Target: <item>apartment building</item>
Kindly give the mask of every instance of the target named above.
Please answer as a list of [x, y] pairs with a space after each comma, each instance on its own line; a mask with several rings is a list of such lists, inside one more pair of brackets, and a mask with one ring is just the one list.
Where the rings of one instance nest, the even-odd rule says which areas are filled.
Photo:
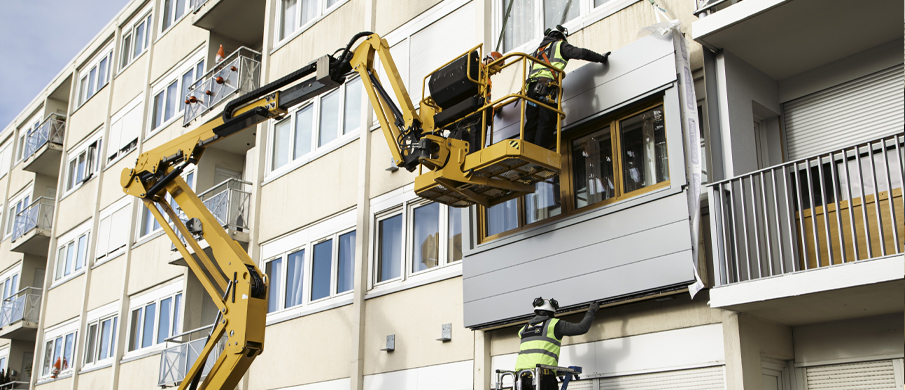
[[[905, 161], [902, 3], [890, 0], [763, 0], [659, 1], [685, 39], [645, 29], [663, 20], [649, 2], [634, 0], [266, 0], [132, 0], [0, 133], [0, 190], [4, 191], [0, 248], [0, 369], [10, 373], [13, 389], [148, 389], [178, 385], [199, 353], [218, 310], [144, 204], [123, 193], [119, 176], [138, 156], [218, 116], [226, 101], [281, 77], [343, 46], [359, 31], [374, 31], [386, 39], [412, 101], [419, 102], [427, 74], [478, 45], [505, 53], [534, 51], [545, 27], [561, 23], [569, 29], [571, 44], [611, 54], [608, 66], [570, 61], [564, 81], [561, 176], [536, 185], [537, 192], [490, 207], [455, 208], [423, 200], [413, 193], [415, 174], [396, 169], [361, 82], [356, 77], [272, 120], [213, 145], [183, 177], [237, 242], [245, 248], [270, 280], [265, 348], [238, 386], [243, 389], [490, 389], [498, 386], [495, 370], [512, 370], [519, 348], [518, 329], [530, 316], [533, 297], [557, 298], [562, 319], [577, 321], [591, 301], [604, 302], [588, 334], [564, 339], [559, 364], [581, 366], [586, 374], [569, 389], [806, 389], [903, 386], [905, 295], [903, 165]], [[518, 106], [499, 111], [492, 135], [498, 141], [517, 134]], [[512, 77], [494, 83], [494, 95], [517, 89], [522, 81]], [[697, 277], [706, 288], [690, 295]]]

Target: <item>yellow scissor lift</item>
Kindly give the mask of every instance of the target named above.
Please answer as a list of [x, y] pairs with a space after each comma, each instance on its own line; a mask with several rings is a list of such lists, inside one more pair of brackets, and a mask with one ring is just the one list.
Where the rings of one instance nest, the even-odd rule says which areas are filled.
[[[366, 81], [365, 86], [397, 165], [411, 171], [420, 166], [419, 176], [415, 180], [415, 192], [421, 197], [455, 207], [464, 207], [476, 204], [488, 207], [535, 191], [535, 185], [559, 174], [561, 169], [560, 130], [564, 114], [561, 108], [561, 87], [555, 107], [527, 97], [525, 84], [531, 64], [535, 62], [548, 66], [556, 77], [555, 84], [559, 85], [564, 73], [524, 53], [512, 53], [487, 63], [482, 63], [483, 45], [476, 46], [430, 73], [423, 79], [420, 112], [415, 110], [397, 72], [386, 41], [373, 33], [356, 50], [350, 64]], [[555, 150], [551, 150], [524, 140], [525, 110], [528, 101], [557, 113]], [[510, 105], [520, 111], [519, 137], [493, 142], [494, 115]], [[505, 73], [519, 81], [519, 89], [491, 100], [491, 77]], [[402, 110], [395, 106], [373, 70], [374, 53], [377, 53]], [[470, 126], [473, 135], [471, 142], [455, 135], [456, 131]]]

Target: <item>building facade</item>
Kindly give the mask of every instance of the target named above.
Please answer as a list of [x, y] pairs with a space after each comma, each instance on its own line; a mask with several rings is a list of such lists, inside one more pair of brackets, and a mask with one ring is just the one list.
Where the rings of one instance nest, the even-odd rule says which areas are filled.
[[[533, 52], [546, 27], [563, 24], [573, 45], [611, 54], [607, 65], [570, 60], [563, 84], [562, 173], [537, 185], [534, 193], [491, 207], [454, 208], [418, 198], [413, 191], [416, 174], [396, 169], [360, 79], [353, 77], [341, 86], [293, 108], [281, 120], [271, 120], [214, 145], [183, 176], [234, 239], [246, 249], [270, 281], [265, 348], [242, 380], [240, 389], [497, 389], [497, 370], [512, 370], [519, 349], [518, 328], [531, 316], [531, 301], [538, 296], [560, 300], [560, 317], [577, 322], [591, 301], [603, 303], [588, 334], [564, 339], [559, 364], [582, 366], [585, 374], [569, 389], [750, 389], [903, 388], [905, 265], [903, 30], [899, 30], [900, 1], [782, 0], [663, 0], [658, 5], [636, 0], [265, 0], [131, 0], [0, 134], [0, 190], [3, 196], [0, 250], [0, 365], [14, 389], [152, 389], [181, 383], [216, 318], [217, 308], [143, 203], [123, 193], [119, 176], [139, 155], [215, 118], [228, 100], [275, 80], [345, 45], [359, 31], [373, 31], [387, 40], [400, 75], [417, 106], [429, 73], [480, 44], [485, 52]], [[518, 135], [518, 106], [507, 107], [494, 116], [493, 140]], [[521, 75], [502, 74], [493, 82], [495, 98], [522, 86]]]

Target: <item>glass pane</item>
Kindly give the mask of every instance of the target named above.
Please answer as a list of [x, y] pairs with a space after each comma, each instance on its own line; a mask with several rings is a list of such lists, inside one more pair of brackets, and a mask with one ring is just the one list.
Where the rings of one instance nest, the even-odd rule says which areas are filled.
[[602, 5], [611, 1], [612, 0], [595, 0], [594, 3], [594, 7], [597, 7]]
[[139, 309], [133, 310], [131, 314], [129, 342], [129, 350], [132, 351], [136, 350], [140, 348], [140, 338], [141, 316], [142, 310], [140, 307]]
[[85, 178], [86, 157], [84, 152], [77, 158], [76, 175], [75, 179], [76, 183], [82, 182]]
[[164, 121], [164, 100], [165, 96], [163, 91], [154, 96], [152, 115], [152, 129], [155, 129], [161, 125]]
[[194, 73], [194, 69], [191, 69], [182, 76], [182, 86], [179, 100], [180, 110], [184, 108], [186, 104], [185, 101], [187, 94], [188, 89], [193, 83], [195, 79]]
[[165, 0], [164, 3], [163, 10], [164, 10], [162, 30], [167, 30], [172, 23], [173, 13], [172, 15], [173, 7], [173, 0]]
[[108, 66], [108, 57], [104, 57], [100, 62], [99, 65], [98, 78], [99, 76], [98, 85], [98, 90], [107, 84]]
[[100, 349], [98, 355], [98, 360], [103, 360], [110, 356], [111, 349], [112, 331], [113, 327], [112, 325], [113, 319], [109, 319], [102, 322], [101, 326], [100, 337]]
[[[79, 96], [80, 104], [83, 103], [87, 100], [88, 77], [86, 74], [80, 81], [79, 86], [80, 84]], [[20, 144], [19, 153], [18, 151], [21, 160], [22, 149]]]
[[123, 44], [121, 54], [120, 67], [121, 69], [128, 65], [130, 60], [130, 56], [131, 38], [132, 38], [131, 34], [126, 36], [123, 40]]
[[339, 0], [326, 0], [326, 7], [328, 8], [339, 2]]
[[141, 347], [148, 347], [152, 345], [154, 340], [153, 331], [156, 312], [156, 302], [146, 306], [144, 312]]
[[268, 295], [268, 313], [276, 311], [279, 309], [280, 293], [282, 290], [281, 286], [282, 280], [282, 259], [277, 259], [266, 263], [265, 269], [270, 285]]
[[318, 13], [318, 9], [317, 8], [318, 4], [318, 0], [302, 0], [301, 19], [300, 25], [304, 25], [316, 18]]
[[95, 360], [95, 350], [98, 324], [91, 324], [88, 329], [86, 347], [86, 363], [93, 363]]
[[668, 165], [664, 124], [662, 108], [657, 107], [620, 122], [622, 150], [624, 192], [626, 193], [668, 180]]
[[54, 340], [54, 347], [53, 360], [55, 365], [58, 361], [60, 363], [60, 367], [62, 367], [63, 362], [62, 361], [62, 348], [63, 344], [62, 341], [62, 337], [59, 337]]
[[457, 261], [462, 259], [462, 219], [466, 208], [459, 208], [449, 207], [448, 228], [448, 251], [447, 260], [450, 262]]
[[179, 106], [177, 100], [179, 96], [177, 82], [174, 82], [167, 87], [166, 96], [166, 105], [165, 110], [164, 121], [168, 120], [174, 116]]
[[64, 276], [69, 274], [73, 271], [73, 267], [75, 258], [75, 242], [72, 242], [67, 245], [66, 264], [65, 262]]
[[195, 74], [195, 80], [196, 82], [199, 78], [200, 80], [204, 74], [204, 62], [203, 60], [196, 65]]
[[280, 38], [281, 40], [285, 38], [294, 31], [297, 24], [296, 19], [296, 15], [297, 13], [296, 8], [298, 0], [281, 0], [281, 16], [282, 18], [281, 23]]
[[62, 365], [61, 366], [61, 370], [65, 370], [69, 368], [72, 361], [72, 357], [74, 345], [74, 333], [65, 335], [65, 345], [64, 349]]
[[328, 240], [314, 245], [313, 261], [312, 266], [312, 286], [311, 301], [329, 296], [330, 292], [331, 267], [332, 253], [332, 240]]
[[132, 53], [132, 59], [136, 58], [140, 54], [141, 54], [144, 49], [144, 41], [143, 37], [145, 36], [145, 30], [146, 26], [145, 26], [144, 22], [140, 22], [136, 28], [136, 32], [135, 34], [136, 38], [133, 52]]
[[67, 181], [67, 189], [72, 189], [77, 181], [76, 182], [77, 172], [77, 159], [73, 159], [69, 164], [69, 169]]
[[361, 117], [362, 84], [360, 79], [356, 79], [346, 84], [344, 108], [344, 117], [343, 134], [347, 134], [352, 131], [356, 130], [360, 127]]
[[182, 293], [178, 293], [174, 299], [173, 318], [170, 335], [172, 336], [181, 332], [181, 328], [182, 298]]
[[416, 272], [432, 268], [438, 265], [439, 261], [439, 212], [440, 208], [438, 203], [433, 203], [414, 209], [413, 218], [413, 223], [412, 272]]
[[287, 119], [276, 124], [274, 128], [273, 148], [272, 165], [272, 169], [274, 170], [284, 165], [288, 162], [288, 147], [290, 140], [290, 120]]
[[296, 159], [311, 151], [313, 119], [313, 105], [310, 105], [297, 112], [296, 117], [294, 141], [294, 146], [293, 159]]
[[336, 90], [323, 97], [321, 101], [320, 114], [319, 139], [318, 146], [323, 146], [338, 137], [339, 133], [339, 91]]
[[174, 19], [179, 19], [184, 13], [185, 12], [186, 0], [176, 0], [174, 14]]
[[602, 130], [572, 142], [572, 162], [575, 205], [579, 208], [611, 198], [615, 196], [613, 163], [612, 156], [612, 144], [609, 126]]
[[53, 357], [52, 353], [53, 349], [53, 341], [48, 341], [45, 348], [43, 366], [42, 375], [46, 376], [51, 374], [51, 369], [53, 362]]
[[166, 298], [160, 302], [160, 315], [158, 320], [158, 324], [157, 335], [156, 343], [163, 343], [166, 338], [169, 337], [170, 331], [170, 315], [172, 300], [172, 298]]
[[[536, 7], [535, 0], [511, 1], [511, 8], [508, 21], [505, 27], [503, 40], [504, 52], [510, 51], [537, 36], [543, 31], [536, 24]], [[508, 7], [510, 2], [504, 2], [504, 7]], [[506, 9], [502, 10], [505, 14]]]
[[348, 233], [344, 234], [339, 237], [338, 250], [337, 291], [339, 293], [352, 290], [353, 285], [356, 231], [353, 231]]
[[75, 270], [79, 270], [83, 267], [85, 263], [85, 259], [87, 255], [87, 250], [88, 236], [87, 234], [82, 236], [78, 238], [78, 246], [75, 265]]
[[543, 182], [535, 183], [535, 192], [525, 196], [526, 218], [526, 223], [528, 224], [561, 214], [560, 185], [558, 175]]
[[303, 285], [304, 269], [304, 250], [299, 251], [288, 255], [287, 264], [286, 293], [286, 297], [285, 308], [296, 306], [302, 304], [304, 287]]
[[389, 280], [399, 277], [401, 273], [402, 251], [402, 215], [397, 215], [378, 222], [378, 243], [379, 247], [377, 268], [378, 270], [378, 282]]
[[487, 229], [487, 236], [492, 236], [518, 227], [518, 219], [517, 210], [518, 206], [517, 199], [513, 199], [496, 205], [486, 209]]
[[544, 0], [544, 9], [545, 21], [544, 28], [553, 28], [557, 25], [561, 25], [574, 19], [579, 16], [579, 1], [571, 0]]
[[97, 68], [93, 66], [89, 72], [88, 79], [88, 87], [87, 96], [92, 96], [96, 91], [96, 82]]
[[[145, 21], [145, 25], [148, 27], [145, 30], [145, 34], [143, 38], [144, 42], [144, 46], [147, 48], [149, 45], [150, 39], [150, 35], [152, 23], [152, 16], [154, 15], [148, 15]], [[139, 39], [143, 39], [140, 36]]]

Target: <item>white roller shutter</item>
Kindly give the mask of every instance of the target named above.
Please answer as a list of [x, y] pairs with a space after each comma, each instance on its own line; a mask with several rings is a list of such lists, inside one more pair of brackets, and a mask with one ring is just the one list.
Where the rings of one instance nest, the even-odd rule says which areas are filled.
[[892, 360], [875, 361], [808, 367], [806, 369], [807, 390], [836, 389], [898, 389]]
[[903, 68], [902, 64], [784, 103], [783, 107], [789, 158], [793, 160], [845, 147], [860, 141], [865, 141], [896, 132], [902, 132], [905, 125], [905, 100], [903, 96]]
[[104, 218], [99, 222], [98, 232], [96, 236], [96, 246], [95, 255], [97, 259], [105, 257], [108, 253], [109, 241], [112, 215]]
[[599, 390], [704, 390], [725, 390], [724, 366], [712, 367], [633, 375], [610, 378], [603, 378], [599, 380]]
[[131, 207], [125, 206], [117, 211], [112, 215], [111, 230], [108, 248], [109, 246], [109, 252], [112, 252], [127, 245], [129, 236], [130, 224]]

